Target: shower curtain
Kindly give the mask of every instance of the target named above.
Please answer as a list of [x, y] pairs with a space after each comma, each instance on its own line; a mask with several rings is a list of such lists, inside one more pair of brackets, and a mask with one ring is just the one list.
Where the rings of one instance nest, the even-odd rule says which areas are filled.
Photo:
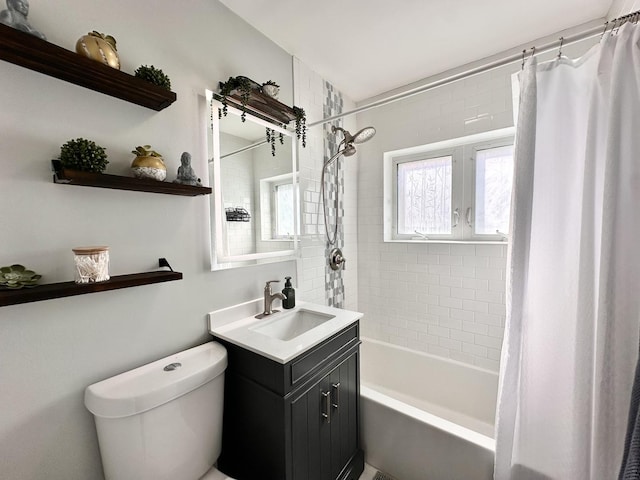
[[520, 74], [520, 96], [516, 140], [516, 157], [507, 294], [507, 323], [502, 355], [496, 434], [495, 480], [611, 480], [617, 478], [623, 451], [633, 377], [638, 354], [640, 308], [640, 26], [624, 24], [615, 35], [608, 34], [580, 60], [562, 58], [540, 66], [532, 58]]

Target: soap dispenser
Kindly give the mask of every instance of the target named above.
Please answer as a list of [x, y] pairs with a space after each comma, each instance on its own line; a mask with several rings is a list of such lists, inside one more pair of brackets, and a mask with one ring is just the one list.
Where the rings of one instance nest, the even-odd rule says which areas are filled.
[[291, 283], [291, 276], [286, 276], [285, 279], [285, 285], [282, 292], [286, 297], [286, 299], [282, 300], [282, 307], [285, 309], [290, 309], [295, 307], [295, 291]]

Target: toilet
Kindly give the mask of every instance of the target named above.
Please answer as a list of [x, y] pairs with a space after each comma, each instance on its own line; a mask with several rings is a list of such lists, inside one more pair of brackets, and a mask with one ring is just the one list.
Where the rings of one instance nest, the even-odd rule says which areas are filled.
[[91, 385], [85, 389], [85, 406], [94, 415], [103, 467], [106, 480], [234, 480], [219, 471], [214, 466], [221, 451], [224, 375], [227, 364], [227, 352], [220, 343], [209, 342]]

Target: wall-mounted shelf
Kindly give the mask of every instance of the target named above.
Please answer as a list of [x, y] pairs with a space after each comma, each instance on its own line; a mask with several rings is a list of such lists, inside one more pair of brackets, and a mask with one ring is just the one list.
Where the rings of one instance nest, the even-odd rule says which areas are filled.
[[4, 25], [0, 23], [0, 59], [98, 92], [158, 111], [170, 106], [176, 99], [176, 94], [136, 77], [65, 49], [29, 34]]
[[180, 280], [184, 277], [181, 272], [165, 271], [150, 272], [130, 274], [111, 277], [108, 281], [96, 283], [80, 284], [73, 282], [65, 282], [39, 285], [32, 288], [25, 288], [14, 290], [0, 290], [0, 307], [78, 295], [93, 293], [137, 286], [172, 281]]
[[[293, 108], [275, 99], [256, 90], [252, 90], [248, 101], [246, 107], [247, 112], [260, 118], [278, 125], [287, 124], [296, 119], [296, 115]], [[242, 106], [240, 94], [234, 91], [227, 98], [227, 104], [241, 110]], [[214, 93], [214, 97], [221, 102], [223, 97], [220, 94]]]
[[164, 182], [148, 179], [143, 179], [99, 173], [87, 172], [72, 170], [63, 168], [59, 160], [52, 160], [52, 165], [54, 172], [53, 179], [54, 183], [70, 185], [75, 185], [104, 188], [147, 192], [168, 194], [184, 196], [190, 196], [207, 195], [212, 193], [212, 189], [208, 187], [185, 185], [168, 182]]

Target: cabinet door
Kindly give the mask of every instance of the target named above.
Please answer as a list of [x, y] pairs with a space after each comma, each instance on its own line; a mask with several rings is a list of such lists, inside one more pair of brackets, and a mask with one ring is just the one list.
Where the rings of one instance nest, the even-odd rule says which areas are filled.
[[293, 480], [336, 480], [358, 448], [357, 377], [358, 354], [356, 352], [342, 362], [304, 393], [291, 402]]
[[334, 369], [330, 374], [331, 402], [332, 416], [330, 425], [331, 437], [331, 480], [337, 479], [344, 468], [349, 462], [358, 449], [358, 413], [357, 409], [358, 403], [358, 354], [354, 353]]

